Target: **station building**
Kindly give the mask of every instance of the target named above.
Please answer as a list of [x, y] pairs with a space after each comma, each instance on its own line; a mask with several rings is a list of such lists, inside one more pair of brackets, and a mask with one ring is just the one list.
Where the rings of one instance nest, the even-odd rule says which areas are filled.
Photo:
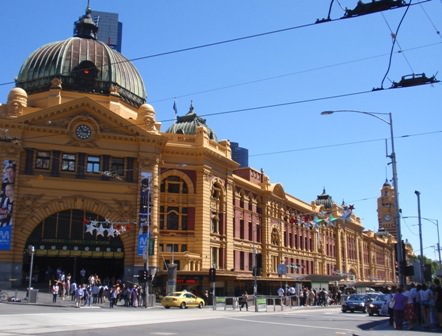
[[[30, 275], [33, 283], [43, 283], [54, 278], [58, 268], [78, 281], [82, 270], [108, 280], [136, 282], [140, 269], [156, 270], [153, 289], [162, 293], [167, 290], [172, 264], [176, 271], [175, 288], [199, 291], [211, 287], [209, 269], [216, 269], [215, 291], [223, 295], [233, 295], [239, 289], [256, 287], [259, 293], [273, 295], [282, 282], [307, 286], [349, 286], [359, 283], [371, 285], [389, 285], [395, 283], [395, 236], [365, 230], [351, 205], [337, 204], [324, 190], [315, 200], [306, 202], [286, 192], [282, 184], [272, 182], [265, 172], [233, 161], [231, 142], [219, 139], [193, 106], [166, 130], [162, 129], [153, 106], [148, 103], [143, 80], [134, 65], [118, 52], [97, 39], [97, 27], [88, 8], [77, 22], [74, 36], [42, 46], [25, 58], [13, 88], [0, 108], [0, 155], [3, 171], [0, 241], [0, 282], [14, 281], [26, 285]], [[248, 162], [243, 151], [242, 162]]]

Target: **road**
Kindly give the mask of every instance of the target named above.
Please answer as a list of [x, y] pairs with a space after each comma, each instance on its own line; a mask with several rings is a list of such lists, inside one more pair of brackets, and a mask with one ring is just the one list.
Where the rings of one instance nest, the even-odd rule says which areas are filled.
[[[67, 336], [104, 335], [108, 336], [135, 335], [157, 336], [244, 335], [264, 335], [279, 336], [291, 334], [301, 336], [358, 335], [362, 336], [375, 335], [403, 335], [404, 332], [392, 330], [385, 317], [370, 317], [365, 314], [343, 314], [338, 307], [326, 308], [295, 308], [283, 311], [269, 312], [262, 312], [230, 310], [215, 310], [211, 308], [197, 309], [187, 309], [139, 308], [118, 307], [113, 309], [101, 307], [85, 308], [77, 308], [66, 306], [31, 305], [6, 303], [0, 305], [0, 336], [35, 335], [62, 335]], [[406, 331], [406, 335], [429, 335], [435, 333], [427, 332], [414, 332]]]
[[[249, 336], [258, 335], [284, 336], [289, 335], [305, 336], [356, 335], [364, 336], [373, 335], [404, 335], [405, 331], [395, 331], [389, 326], [386, 317], [370, 317], [366, 314], [352, 313], [343, 314], [338, 306], [325, 308], [321, 307], [304, 308], [298, 307], [275, 312], [271, 311], [263, 312], [228, 310], [214, 310], [210, 307], [202, 309], [171, 309], [167, 310], [160, 307], [148, 308], [132, 308], [119, 306], [113, 309], [106, 307], [84, 307], [79, 309], [71, 306], [61, 306], [0, 303], [0, 336], [35, 335], [44, 335], [83, 336], [87, 335], [126, 336], [135, 335], [158, 336], [243, 335]], [[407, 335], [433, 335], [436, 333], [419, 331], [406, 331]]]

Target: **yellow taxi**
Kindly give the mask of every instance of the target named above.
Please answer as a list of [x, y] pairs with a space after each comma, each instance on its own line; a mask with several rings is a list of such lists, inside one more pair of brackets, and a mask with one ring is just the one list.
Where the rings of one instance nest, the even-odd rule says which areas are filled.
[[167, 309], [171, 307], [178, 307], [184, 309], [190, 307], [194, 307], [203, 308], [205, 304], [203, 299], [189, 292], [184, 290], [185, 291], [178, 291], [166, 296], [162, 298], [160, 304]]

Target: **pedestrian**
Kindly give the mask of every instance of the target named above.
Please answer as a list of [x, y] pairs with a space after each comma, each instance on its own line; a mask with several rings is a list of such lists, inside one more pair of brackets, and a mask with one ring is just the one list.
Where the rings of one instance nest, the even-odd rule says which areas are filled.
[[240, 310], [241, 311], [244, 306], [246, 307], [246, 311], [248, 311], [248, 295], [247, 291], [244, 291], [241, 297], [241, 301]]
[[428, 286], [424, 283], [420, 292], [420, 296], [423, 325], [425, 329], [430, 327], [430, 312], [431, 302], [433, 299], [433, 294], [431, 288], [427, 287]]
[[83, 299], [84, 293], [83, 285], [81, 283], [77, 288], [75, 292], [75, 306], [78, 308], [80, 308], [81, 304], [81, 300]]
[[435, 305], [436, 323], [436, 327], [441, 328], [442, 328], [442, 289], [439, 278], [435, 278], [433, 282], [434, 282], [435, 287], [434, 288], [434, 299]]
[[117, 294], [117, 290], [115, 286], [114, 286], [110, 288], [109, 298], [110, 308], [113, 308], [115, 304], [116, 306]]
[[75, 300], [75, 296], [77, 288], [77, 283], [74, 281], [73, 281], [70, 286], [70, 289], [71, 301], [74, 301]]
[[410, 330], [414, 329], [415, 319], [416, 318], [414, 308], [413, 293], [412, 289], [414, 288], [411, 284], [406, 291], [405, 290], [404, 294], [407, 298], [404, 311], [404, 317], [405, 321], [407, 321], [408, 325], [408, 329]]
[[394, 301], [393, 309], [394, 319], [394, 328], [398, 330], [402, 330], [403, 328], [404, 314], [405, 306], [408, 301], [408, 297], [404, 296], [402, 287], [398, 287], [397, 291], [392, 300]]
[[58, 294], [59, 292], [59, 286], [57, 281], [54, 281], [54, 282], [51, 289], [53, 298], [53, 303], [56, 303]]

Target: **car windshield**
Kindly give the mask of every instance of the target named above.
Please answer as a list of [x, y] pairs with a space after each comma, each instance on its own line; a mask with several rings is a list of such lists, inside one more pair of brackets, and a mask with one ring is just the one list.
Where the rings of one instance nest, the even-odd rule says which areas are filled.
[[366, 298], [365, 297], [364, 295], [351, 295], [348, 299], [348, 300], [357, 301], [362, 301]]
[[386, 301], [387, 299], [386, 295], [380, 294], [382, 295], [378, 295], [375, 299], [375, 301]]

